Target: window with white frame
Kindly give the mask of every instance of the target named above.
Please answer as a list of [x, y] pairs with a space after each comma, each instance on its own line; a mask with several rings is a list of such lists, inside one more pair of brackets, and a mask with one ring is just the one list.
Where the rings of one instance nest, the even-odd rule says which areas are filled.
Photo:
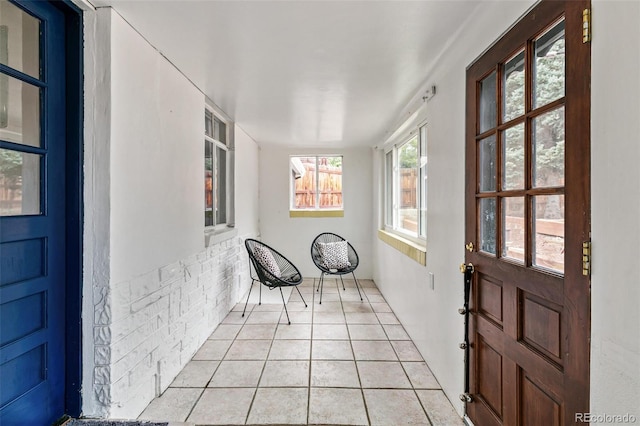
[[422, 125], [399, 143], [392, 146], [385, 153], [385, 230], [394, 232], [418, 240], [426, 240], [426, 223], [427, 167], [426, 138], [426, 125]]
[[212, 227], [228, 224], [228, 195], [229, 134], [227, 123], [215, 115], [208, 107], [205, 111], [205, 136], [204, 140], [205, 166], [205, 227]]
[[342, 176], [343, 164], [343, 156], [290, 156], [290, 210], [343, 210]]

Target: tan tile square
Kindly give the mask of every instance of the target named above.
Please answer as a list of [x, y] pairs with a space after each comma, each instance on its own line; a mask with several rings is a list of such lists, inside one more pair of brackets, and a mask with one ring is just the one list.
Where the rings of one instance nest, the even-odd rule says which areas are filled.
[[308, 394], [308, 388], [258, 388], [247, 422], [249, 424], [306, 424], [307, 420]]
[[[308, 310], [304, 311], [289, 311], [289, 320], [291, 321], [292, 325], [297, 324], [310, 324], [312, 321], [312, 315], [313, 315], [311, 306], [309, 306]], [[280, 320], [280, 324], [288, 324], [287, 314], [282, 313]]]
[[231, 340], [207, 340], [196, 353], [192, 359], [195, 360], [222, 360], [233, 341]]
[[319, 295], [316, 295], [314, 302], [314, 313], [323, 312], [337, 312], [342, 313], [342, 303], [337, 301], [329, 301], [323, 300], [321, 304]]
[[142, 420], [167, 421], [184, 422], [198, 399], [203, 392], [202, 388], [169, 388], [160, 396], [151, 401], [151, 402], [139, 417]]
[[341, 298], [343, 302], [357, 302], [366, 301], [366, 297], [363, 295], [358, 293], [357, 289], [355, 287], [353, 288], [348, 288], [340, 294]]
[[311, 324], [284, 324], [280, 323], [276, 331], [275, 339], [301, 339], [306, 340], [311, 339]]
[[464, 425], [462, 418], [458, 414], [444, 393], [440, 390], [417, 390], [416, 392], [419, 398], [428, 414], [433, 426], [449, 426]]
[[352, 345], [356, 360], [366, 360], [389, 361], [397, 361], [398, 359], [389, 341], [352, 341]]
[[231, 346], [224, 359], [227, 360], [264, 360], [266, 359], [272, 340], [236, 340]]
[[390, 306], [386, 303], [371, 303], [371, 306], [374, 312], [379, 313], [388, 313], [392, 312], [392, 310]]
[[209, 337], [208, 339], [217, 340], [233, 340], [236, 336], [242, 327], [242, 324], [220, 324], [215, 330]]
[[313, 320], [314, 324], [345, 324], [345, 313], [341, 312], [315, 312], [313, 316]]
[[377, 425], [389, 426], [390, 425], [404, 425], [408, 424], [419, 425], [430, 425], [429, 421], [418, 399], [413, 390], [383, 389], [366, 389], [363, 391], [372, 426]]
[[411, 340], [406, 341], [392, 341], [391, 343], [397, 354], [400, 361], [424, 361], [421, 355]]
[[385, 332], [381, 325], [375, 324], [349, 324], [348, 327], [350, 336], [352, 340], [388, 340]]
[[310, 305], [311, 301], [307, 300], [305, 300], [307, 304], [306, 306], [299, 298], [300, 301], [292, 301], [288, 302], [286, 307], [289, 314], [291, 315], [291, 313], [296, 312], [312, 311], [312, 309]]
[[[329, 302], [339, 302], [341, 301], [340, 294], [336, 292], [332, 293], [328, 293], [323, 291], [322, 298], [323, 305]], [[316, 293], [315, 299], [318, 303], [320, 299], [320, 294]]]
[[410, 338], [404, 329], [402, 325], [391, 325], [385, 324], [383, 327], [390, 341], [391, 340], [410, 340]]
[[373, 311], [371, 305], [366, 301], [347, 301], [343, 303], [343, 309], [345, 313], [353, 312], [360, 313], [372, 313]]
[[368, 425], [368, 422], [361, 390], [357, 389], [314, 388], [313, 388], [310, 391], [309, 414], [309, 424], [323, 424], [327, 425], [331, 424], [348, 425]]
[[187, 364], [170, 385], [170, 387], [194, 387], [205, 388], [220, 362], [218, 361], [198, 361], [192, 360]]
[[244, 340], [267, 339], [273, 339], [276, 329], [276, 324], [245, 324], [237, 335], [236, 339]]
[[261, 387], [307, 387], [309, 383], [309, 361], [273, 361], [269, 360], [266, 364], [259, 385]]
[[240, 311], [231, 311], [225, 318], [221, 323], [222, 324], [244, 324], [251, 312], [247, 310], [247, 314], [246, 312], [244, 316], [242, 316], [242, 310], [238, 310]]
[[226, 389], [205, 389], [201, 397], [186, 421], [197, 424], [218, 425], [244, 425], [255, 392], [255, 388], [228, 388]]
[[251, 312], [281, 312], [283, 309], [283, 304], [281, 303], [264, 303], [256, 305], [255, 304], [253, 311]]
[[381, 324], [401, 324], [393, 313], [376, 313], [377, 316]]
[[313, 339], [326, 340], [348, 340], [349, 337], [346, 325], [340, 324], [314, 324], [313, 329]]
[[441, 388], [431, 371], [425, 362], [401, 362], [414, 388], [423, 389], [439, 389]]
[[367, 295], [367, 297], [370, 303], [386, 303], [386, 301], [382, 295], [380, 294], [370, 294], [372, 295]]
[[311, 340], [274, 340], [268, 356], [269, 360], [291, 360], [302, 359], [306, 360], [310, 359]]
[[254, 308], [254, 310], [248, 317], [246, 324], [277, 324], [279, 321], [281, 313], [280, 311], [276, 312], [256, 312]]
[[221, 363], [210, 382], [208, 386], [212, 388], [252, 387], [257, 387], [263, 368], [264, 361], [230, 361], [224, 360]]
[[347, 340], [315, 340], [312, 344], [312, 359], [339, 360], [353, 360], [354, 358], [353, 352], [351, 347], [351, 343]]
[[311, 387], [343, 387], [360, 388], [360, 383], [355, 361], [335, 361], [313, 360], [311, 371]]
[[378, 318], [375, 313], [366, 313], [350, 312], [345, 313], [346, 320], [348, 324], [379, 324]]
[[411, 385], [400, 363], [401, 362], [383, 361], [358, 361], [357, 366], [363, 388], [411, 388]]

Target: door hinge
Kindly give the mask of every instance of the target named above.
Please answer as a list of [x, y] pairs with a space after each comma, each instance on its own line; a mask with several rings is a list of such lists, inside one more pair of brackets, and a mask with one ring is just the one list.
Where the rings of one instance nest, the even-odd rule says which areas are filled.
[[585, 276], [591, 276], [591, 241], [585, 241], [582, 245], [582, 274]]
[[591, 9], [584, 9], [582, 15], [582, 39], [583, 43], [587, 43], [591, 41], [592, 36], [591, 31]]

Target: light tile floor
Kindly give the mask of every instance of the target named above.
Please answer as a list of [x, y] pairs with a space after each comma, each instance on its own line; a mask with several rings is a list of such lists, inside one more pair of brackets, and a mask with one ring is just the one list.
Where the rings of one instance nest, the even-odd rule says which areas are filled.
[[345, 280], [346, 291], [339, 280], [325, 279], [322, 305], [313, 286], [314, 279], [306, 279], [299, 288], [308, 305], [306, 309], [296, 290], [290, 293], [287, 306], [291, 322], [288, 326], [282, 303], [248, 304], [246, 315], [242, 318], [243, 303], [238, 304], [218, 327], [170, 386], [161, 396], [153, 400], [139, 418], [143, 420], [166, 421], [200, 425], [272, 424], [373, 425], [459, 425], [463, 424], [413, 343], [372, 281], [360, 280], [364, 302], [360, 300], [353, 280]]

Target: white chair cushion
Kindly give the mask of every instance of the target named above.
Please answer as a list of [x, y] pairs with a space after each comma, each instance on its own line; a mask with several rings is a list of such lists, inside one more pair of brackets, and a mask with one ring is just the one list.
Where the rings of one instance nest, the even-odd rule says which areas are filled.
[[348, 245], [347, 241], [338, 241], [340, 242], [322, 243], [318, 243], [318, 249], [324, 265], [329, 270], [333, 269], [340, 270], [351, 266], [348, 257]]
[[280, 278], [282, 273], [273, 255], [270, 250], [260, 245], [255, 245], [253, 252], [255, 257], [261, 265], [275, 277]]

